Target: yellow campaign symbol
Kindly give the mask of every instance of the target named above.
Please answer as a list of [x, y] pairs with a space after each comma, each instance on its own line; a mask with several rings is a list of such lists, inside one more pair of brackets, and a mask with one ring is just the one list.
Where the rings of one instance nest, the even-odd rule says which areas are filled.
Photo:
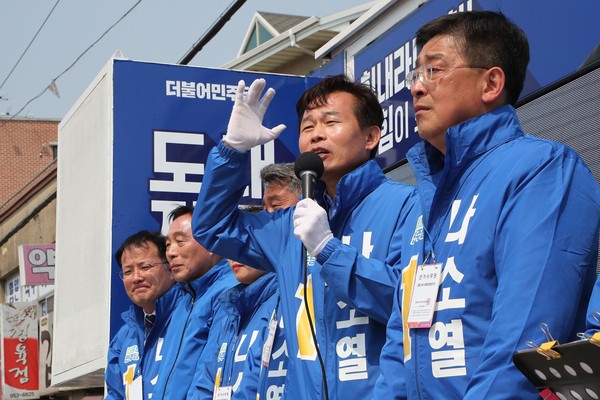
[[214, 389], [214, 394], [218, 390], [221, 384], [222, 374], [222, 367], [219, 367], [216, 374], [215, 378]]
[[401, 281], [402, 289], [402, 314], [404, 353], [404, 358], [407, 362], [411, 357], [411, 342], [408, 325], [405, 322], [408, 316], [416, 271], [418, 259], [418, 254], [411, 257], [408, 266], [403, 269], [402, 274], [402, 283]]
[[[317, 356], [315, 344], [313, 340], [305, 305], [304, 298], [304, 285], [300, 283], [294, 296], [302, 301], [298, 310], [296, 321], [296, 326], [298, 342], [298, 359], [315, 360]], [[313, 297], [312, 276], [308, 274], [306, 295], [308, 302], [308, 306], [313, 323], [315, 319]]]
[[126, 398], [128, 399], [130, 398], [129, 393], [130, 385], [133, 383], [136, 364], [133, 364], [128, 366], [126, 371], [123, 375], [123, 383], [125, 387]]

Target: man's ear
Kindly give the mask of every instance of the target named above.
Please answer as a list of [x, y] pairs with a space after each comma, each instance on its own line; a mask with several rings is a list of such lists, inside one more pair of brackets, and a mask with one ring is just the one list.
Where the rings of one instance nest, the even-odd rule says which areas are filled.
[[373, 150], [378, 145], [381, 135], [381, 129], [378, 127], [374, 125], [368, 128], [367, 135], [366, 148], [369, 150]]
[[506, 103], [506, 95], [504, 89], [505, 89], [506, 77], [504, 71], [499, 67], [492, 67], [486, 71], [482, 77], [482, 101], [486, 104], [495, 106], [499, 101], [502, 105]]

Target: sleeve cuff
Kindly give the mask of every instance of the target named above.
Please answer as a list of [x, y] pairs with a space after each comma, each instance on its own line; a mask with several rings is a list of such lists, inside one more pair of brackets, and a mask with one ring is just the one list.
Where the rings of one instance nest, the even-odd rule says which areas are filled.
[[249, 152], [240, 152], [230, 147], [226, 146], [222, 139], [217, 146], [218, 151], [221, 156], [229, 159], [237, 163], [243, 164], [247, 161], [249, 156]]
[[340, 240], [334, 237], [330, 240], [327, 243], [317, 258], [317, 262], [322, 265], [328, 260], [331, 256], [342, 244]]

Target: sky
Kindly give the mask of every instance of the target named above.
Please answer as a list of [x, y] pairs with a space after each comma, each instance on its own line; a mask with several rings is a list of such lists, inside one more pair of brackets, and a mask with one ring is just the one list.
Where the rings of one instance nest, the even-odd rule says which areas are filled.
[[[118, 51], [131, 60], [176, 64], [234, 1], [191, 0], [0, 0], [0, 107], [0, 118], [12, 117], [22, 109], [17, 118], [62, 119], [113, 54]], [[218, 67], [236, 57], [255, 11], [263, 11], [286, 14], [323, 17], [366, 2], [365, 0], [247, 0], [220, 32], [188, 65]], [[54, 79], [60, 98], [46, 89]], [[124, 18], [102, 37], [105, 32], [126, 14]]]

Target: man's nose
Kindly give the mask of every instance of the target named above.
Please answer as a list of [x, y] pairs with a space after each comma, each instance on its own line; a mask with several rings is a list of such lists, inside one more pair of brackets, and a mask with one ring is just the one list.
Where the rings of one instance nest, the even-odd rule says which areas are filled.
[[143, 276], [141, 270], [137, 268], [134, 268], [132, 271], [132, 280], [134, 281], [138, 281], [143, 279]]
[[427, 89], [425, 85], [420, 79], [416, 79], [412, 85], [410, 89], [411, 95], [414, 97], [422, 96], [426, 90]]
[[165, 253], [168, 262], [170, 262], [174, 257], [175, 259], [176, 254], [173, 249], [173, 246], [168, 246]]
[[311, 143], [314, 143], [323, 140], [325, 137], [325, 130], [322, 124], [317, 124], [310, 134], [310, 139]]

